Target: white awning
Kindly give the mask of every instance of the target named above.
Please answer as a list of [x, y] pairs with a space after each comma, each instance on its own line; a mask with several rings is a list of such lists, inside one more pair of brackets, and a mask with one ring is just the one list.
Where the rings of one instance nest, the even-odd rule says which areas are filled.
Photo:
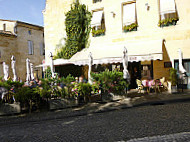
[[136, 8], [136, 3], [130, 3], [132, 4], [127, 4], [123, 6], [123, 24], [126, 25], [126, 26], [136, 22], [136, 10], [135, 6]]
[[41, 64], [34, 67], [36, 67], [37, 68], [51, 66], [48, 64]]
[[93, 12], [93, 16], [92, 19], [91, 24], [92, 28], [94, 26], [100, 26], [101, 24], [102, 17], [103, 13], [102, 9], [101, 11], [99, 11]]
[[[55, 66], [60, 65], [73, 64], [69, 59], [57, 59], [52, 61], [54, 62], [53, 65]], [[42, 64], [35, 66], [36, 67], [46, 67], [51, 65], [49, 64]]]
[[162, 14], [175, 13], [176, 11], [175, 4], [175, 0], [160, 0], [160, 14]]
[[125, 46], [127, 50], [128, 54], [128, 61], [131, 62], [136, 61], [136, 62], [140, 61], [151, 60], [157, 60], [157, 59], [161, 60], [163, 59], [163, 55], [162, 48], [163, 40], [154, 40], [152, 41], [146, 41], [142, 42], [138, 41], [129, 43], [128, 42], [122, 45], [117, 45], [119, 44], [108, 46], [102, 46], [92, 47], [84, 49], [80, 52], [76, 53], [70, 60], [72, 62], [76, 65], [88, 65], [88, 56], [91, 51], [93, 58], [93, 64], [98, 64], [117, 63], [122, 63], [122, 58], [124, 47]]
[[54, 60], [54, 66], [60, 65], [73, 64], [69, 59], [58, 59]]

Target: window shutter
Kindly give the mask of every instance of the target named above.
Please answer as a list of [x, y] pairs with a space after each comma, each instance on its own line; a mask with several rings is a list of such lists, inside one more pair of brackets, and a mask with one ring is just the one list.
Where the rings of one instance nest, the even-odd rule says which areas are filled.
[[31, 43], [32, 42], [28, 41], [28, 54], [31, 55]]
[[44, 44], [42, 43], [40, 43], [40, 55], [44, 55]]
[[33, 42], [29, 40], [28, 43], [28, 53], [29, 55], [33, 55], [34, 51], [33, 50]]

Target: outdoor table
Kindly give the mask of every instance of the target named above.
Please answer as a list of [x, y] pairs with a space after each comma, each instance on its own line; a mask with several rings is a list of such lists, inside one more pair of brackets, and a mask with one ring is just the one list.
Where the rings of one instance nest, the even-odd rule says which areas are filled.
[[144, 88], [146, 88], [146, 90], [149, 94], [150, 93], [150, 89], [153, 88], [154, 88], [155, 84], [155, 81], [153, 80], [142, 80], [142, 85], [143, 83]]
[[147, 80], [142, 80], [143, 87], [147, 90], [145, 91], [149, 93], [149, 81]]

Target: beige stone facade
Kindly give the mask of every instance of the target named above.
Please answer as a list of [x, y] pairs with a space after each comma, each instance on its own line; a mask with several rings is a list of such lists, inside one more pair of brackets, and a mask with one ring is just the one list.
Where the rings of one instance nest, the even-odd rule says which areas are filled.
[[[44, 49], [44, 32], [43, 27], [22, 22], [18, 21], [2, 20], [0, 20], [0, 50], [1, 54], [0, 61], [1, 63], [4, 62], [9, 65], [9, 73], [10, 77], [13, 77], [11, 66], [11, 56], [14, 55], [16, 59], [16, 68], [17, 76], [23, 81], [25, 81], [26, 77], [26, 59], [29, 58], [34, 67], [37, 65], [41, 64], [43, 59], [45, 58]], [[34, 73], [35, 77], [36, 77], [38, 73], [38, 77], [42, 77], [42, 70], [38, 68], [38, 71], [34, 71]], [[29, 47], [28, 43], [30, 40], [33, 46], [33, 53], [29, 53]], [[0, 66], [0, 76], [3, 76], [3, 72], [2, 63]], [[5, 25], [7, 27], [4, 29]]]
[[[164, 66], [165, 63], [172, 62], [174, 68], [174, 63], [178, 58], [178, 49], [181, 48], [183, 55], [183, 59], [187, 60], [190, 59], [190, 6], [189, 8], [190, 2], [189, 0], [175, 0], [175, 5], [176, 11], [175, 15], [179, 20], [176, 25], [167, 26], [162, 28], [158, 26], [158, 23], [161, 18], [160, 9], [160, 0], [150, 0], [152, 1], [142, 0], [137, 1], [129, 0], [99, 0], [95, 3], [92, 2], [95, 0], [80, 0], [80, 2], [87, 5], [89, 10], [93, 12], [99, 10], [103, 10], [105, 23], [105, 36], [94, 37], [90, 36], [89, 43], [90, 41], [90, 47], [100, 47], [104, 48], [110, 45], [124, 44], [130, 42], [139, 42], [157, 40], [163, 40], [163, 60], [156, 60], [152, 61], [141, 62], [141, 65], [152, 65], [153, 75], [154, 79], [163, 77], [169, 78], [169, 67]], [[46, 8], [44, 14], [45, 34], [46, 52], [53, 51], [55, 54], [55, 48], [61, 39], [65, 36], [64, 13], [69, 10], [72, 0], [46, 0]], [[123, 30], [123, 8], [125, 4], [129, 4], [134, 2], [136, 5], [136, 23], [138, 24], [137, 31], [125, 32]], [[150, 50], [154, 50], [154, 45], [150, 46]], [[138, 53], [139, 51], [135, 51]]]

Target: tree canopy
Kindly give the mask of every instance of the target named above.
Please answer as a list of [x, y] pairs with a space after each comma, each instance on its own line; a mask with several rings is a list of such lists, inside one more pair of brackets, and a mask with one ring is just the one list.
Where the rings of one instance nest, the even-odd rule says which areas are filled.
[[74, 54], [86, 47], [88, 43], [88, 40], [91, 28], [90, 25], [92, 16], [91, 12], [89, 12], [86, 5], [82, 4], [79, 3], [78, 0], [72, 4], [71, 7], [70, 11], [69, 11], [65, 14], [66, 18], [65, 20], [66, 32], [67, 37], [65, 39], [65, 45], [60, 45], [62, 44], [57, 45], [58, 49], [57, 55], [56, 58], [62, 58], [67, 59], [71, 58]]

